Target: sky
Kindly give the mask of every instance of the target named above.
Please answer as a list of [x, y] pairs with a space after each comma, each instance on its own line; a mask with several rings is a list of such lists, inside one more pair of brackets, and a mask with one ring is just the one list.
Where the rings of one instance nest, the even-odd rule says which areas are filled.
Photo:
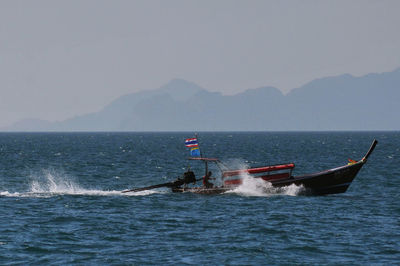
[[97, 111], [121, 95], [160, 87], [176, 77], [198, 84], [208, 90], [230, 95], [252, 88], [273, 86], [285, 93], [314, 79], [348, 73], [357, 76], [375, 72], [388, 72], [400, 67], [400, 1], [370, 0], [320, 1], [304, 0], [300, 1], [210, 0], [195, 1], [185, 0], [108, 1], [98, 0], [34, 1], [2, 0], [0, 4], [0, 128], [26, 118], [37, 118], [52, 121], [58, 121], [78, 115]]

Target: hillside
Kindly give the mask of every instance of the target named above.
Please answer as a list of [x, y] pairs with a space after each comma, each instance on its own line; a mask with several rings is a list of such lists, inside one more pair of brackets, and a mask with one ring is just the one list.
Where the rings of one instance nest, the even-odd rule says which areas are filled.
[[204, 131], [218, 131], [222, 130], [233, 131], [282, 130], [400, 130], [400, 119], [398, 115], [400, 111], [400, 68], [395, 71], [358, 77], [347, 75], [318, 79], [293, 90], [288, 95], [283, 95], [277, 88], [269, 87], [250, 89], [232, 96], [224, 96], [219, 93], [211, 92], [192, 83], [179, 79], [175, 79], [158, 89], [134, 93], [122, 96], [103, 108], [100, 112], [75, 117], [64, 121], [52, 123], [40, 120], [30, 120], [21, 121], [6, 130], [11, 131]]

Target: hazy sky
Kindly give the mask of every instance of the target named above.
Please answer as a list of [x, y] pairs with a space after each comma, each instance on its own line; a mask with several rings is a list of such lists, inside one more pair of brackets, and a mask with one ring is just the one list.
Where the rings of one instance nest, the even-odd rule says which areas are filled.
[[190, 1], [151, 1], [103, 1], [99, 0], [59, 1], [9, 1], [1, 0], [0, 5], [0, 128], [23, 118], [38, 118], [50, 120], [61, 120], [79, 114], [96, 111], [117, 97], [135, 91], [158, 88], [173, 78], [182, 78], [214, 91], [231, 94], [250, 88], [265, 86], [274, 86], [286, 92], [316, 78], [347, 73], [359, 76], [372, 72], [392, 71], [400, 66], [400, 1], [350, 1], [236, 1], [232, 0]]

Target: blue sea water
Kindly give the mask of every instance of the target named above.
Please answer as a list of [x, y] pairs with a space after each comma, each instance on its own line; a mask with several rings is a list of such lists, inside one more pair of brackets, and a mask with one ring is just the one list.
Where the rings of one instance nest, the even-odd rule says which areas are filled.
[[[203, 174], [202, 165], [187, 161], [188, 151], [184, 146], [184, 139], [194, 136], [189, 133], [0, 133], [0, 265], [22, 264], [141, 265], [152, 264], [166, 264], [305, 265], [391, 265], [400, 263], [400, 132], [339, 132], [243, 133], [227, 132], [217, 133], [205, 132], [198, 136], [204, 156], [219, 158], [233, 167], [295, 162], [295, 175], [314, 172], [347, 164], [347, 158], [362, 159], [373, 139], [380, 141], [375, 150], [346, 193], [326, 196], [304, 196], [300, 193], [302, 188], [293, 186], [282, 190], [264, 189], [250, 182], [231, 193], [216, 195], [176, 194], [164, 189], [122, 194], [121, 190], [171, 181], [183, 173], [189, 164], [199, 177]], [[218, 169], [212, 169], [216, 176]]]

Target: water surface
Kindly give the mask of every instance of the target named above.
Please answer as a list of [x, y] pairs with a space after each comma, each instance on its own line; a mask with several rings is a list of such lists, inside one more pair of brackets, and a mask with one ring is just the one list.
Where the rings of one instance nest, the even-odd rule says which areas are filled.
[[[304, 174], [344, 165], [349, 158], [357, 160], [362, 158], [374, 138], [379, 140], [378, 146], [345, 194], [318, 197], [300, 196], [298, 187], [289, 187], [279, 191], [271, 189], [263, 190], [251, 183], [231, 193], [213, 196], [172, 193], [165, 189], [161, 189], [136, 193], [121, 194], [120, 190], [166, 182], [175, 179], [188, 167], [188, 150], [184, 146], [184, 139], [193, 136], [187, 133], [0, 133], [0, 264], [196, 264], [335, 264], [398, 264], [400, 260], [400, 209], [399, 205], [400, 171], [400, 132], [304, 132], [299, 133], [201, 133], [199, 137], [203, 153], [207, 156], [219, 158], [233, 166], [273, 164], [292, 162], [296, 163], [295, 174]], [[203, 174], [202, 165], [191, 162], [190, 166], [199, 175]], [[212, 169], [215, 175], [218, 169]]]

